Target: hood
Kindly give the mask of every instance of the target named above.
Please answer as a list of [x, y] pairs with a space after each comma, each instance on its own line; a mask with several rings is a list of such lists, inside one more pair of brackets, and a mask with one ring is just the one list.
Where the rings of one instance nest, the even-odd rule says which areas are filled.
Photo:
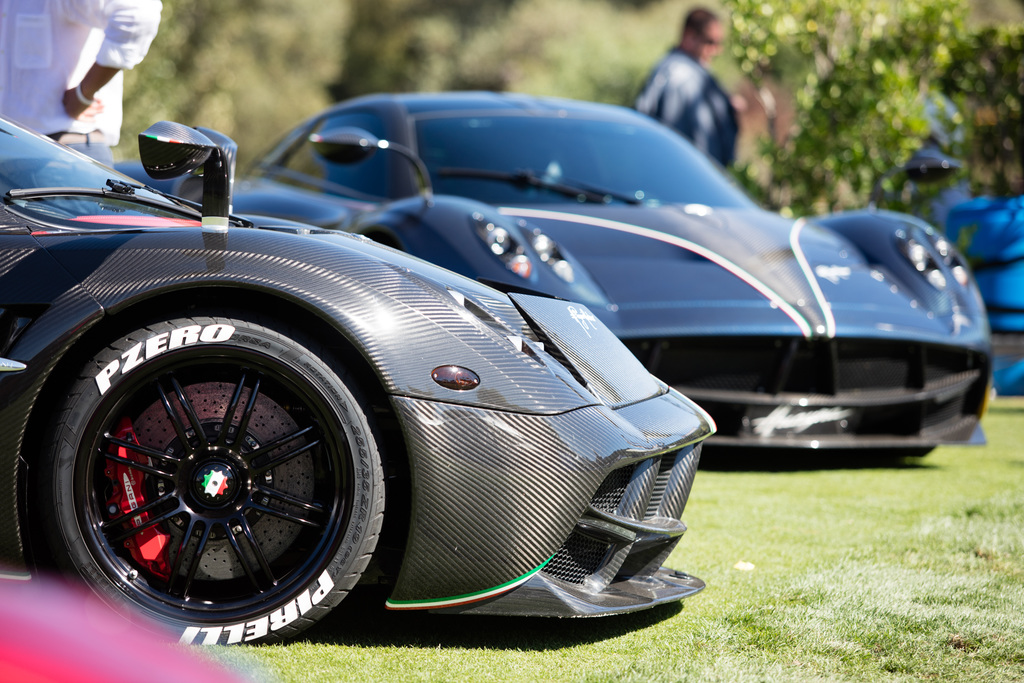
[[564, 211], [547, 207], [504, 207], [502, 213], [527, 219], [565, 246], [591, 272], [611, 301], [603, 313], [606, 323], [623, 338], [706, 335], [755, 335], [819, 337], [910, 337], [947, 343], [959, 334], [980, 334], [981, 322], [964, 315], [957, 301], [958, 291], [921, 293], [928, 283], [906, 281], [906, 274], [869, 261], [851, 240], [809, 219], [789, 219], [758, 209], [716, 209], [700, 205], [646, 207], [564, 205]]

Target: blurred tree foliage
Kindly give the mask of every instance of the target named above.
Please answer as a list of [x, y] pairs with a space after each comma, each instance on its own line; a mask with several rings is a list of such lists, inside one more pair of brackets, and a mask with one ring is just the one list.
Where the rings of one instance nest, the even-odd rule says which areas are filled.
[[[742, 181], [767, 205], [792, 213], [813, 213], [863, 206], [877, 178], [892, 166], [903, 163], [935, 132], [947, 152], [965, 161], [974, 193], [1021, 193], [1021, 44], [1022, 26], [975, 30], [964, 24], [970, 8], [966, 0], [730, 0], [725, 0], [733, 25], [732, 53], [759, 92], [770, 92], [781, 78], [780, 63], [790, 70], [802, 60], [795, 86], [795, 116], [792, 128], [761, 138], [755, 155], [736, 170]], [[946, 96], [957, 106], [951, 111], [941, 105]]]
[[137, 134], [156, 121], [164, 119], [217, 129], [233, 137], [240, 144], [240, 160], [250, 158], [265, 150], [291, 126], [330, 103], [326, 85], [339, 77], [345, 59], [342, 40], [349, 16], [348, 3], [319, 0], [164, 0], [159, 32], [143, 62], [125, 76], [125, 114], [121, 141], [115, 151], [117, 158], [137, 158]]
[[966, 132], [961, 157], [967, 161], [976, 193], [1003, 195], [1024, 193], [1022, 170], [1024, 163], [1024, 129], [1022, 125], [1022, 102], [1024, 98], [1024, 25], [988, 27], [968, 34], [950, 46], [951, 63], [940, 78], [940, 87], [944, 92], [951, 93], [966, 114]]
[[630, 105], [652, 64], [677, 40], [681, 18], [693, 4], [710, 5], [732, 20], [728, 49], [713, 66], [727, 87], [747, 93], [751, 109], [770, 125], [748, 128], [735, 175], [763, 204], [790, 213], [812, 213], [864, 205], [876, 179], [891, 166], [905, 162], [931, 131], [925, 104], [936, 93], [945, 93], [958, 107], [947, 128], [961, 130], [948, 151], [963, 160], [975, 193], [1022, 193], [1021, 99], [1024, 25], [1006, 23], [991, 29], [967, 24], [971, 9], [993, 7], [985, 0], [317, 0], [165, 0], [162, 27], [146, 60], [126, 78], [126, 117], [119, 158], [135, 156], [135, 134], [157, 119], [168, 119], [220, 129], [238, 141], [242, 164], [263, 151], [291, 126], [335, 100], [368, 92], [461, 89], [508, 90]]
[[[431, 91], [453, 89], [509, 90], [625, 104], [631, 103], [651, 63], [675, 39], [682, 10], [689, 3], [628, 0], [449, 0], [442, 2], [425, 0], [352, 0], [352, 19], [346, 39], [347, 57], [343, 78], [331, 89], [337, 98], [376, 91]], [[667, 16], [673, 28], [665, 33], [663, 21]]]

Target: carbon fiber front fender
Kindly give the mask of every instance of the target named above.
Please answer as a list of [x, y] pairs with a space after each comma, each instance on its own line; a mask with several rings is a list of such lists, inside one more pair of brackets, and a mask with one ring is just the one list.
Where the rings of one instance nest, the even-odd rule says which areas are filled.
[[[593, 396], [548, 372], [538, 372], [539, 364], [524, 353], [508, 337], [524, 334], [525, 322], [506, 297], [472, 281], [351, 235], [328, 234], [319, 239], [268, 230], [234, 229], [227, 234], [211, 236], [198, 231], [119, 233], [93, 236], [65, 235], [40, 238], [50, 253], [72, 273], [109, 314], [116, 314], [162, 293], [208, 287], [235, 287], [266, 296], [267, 308], [287, 316], [289, 306], [300, 306], [325, 320], [353, 343], [374, 369], [387, 393], [527, 412], [556, 413], [594, 402]], [[484, 390], [465, 397], [438, 386], [431, 378], [433, 370], [442, 364], [468, 367], [481, 377]]]
[[[5, 380], [11, 403], [0, 417], [8, 444], [0, 469], [7, 477], [0, 485], [14, 493], [21, 454], [30, 467], [31, 454], [23, 454], [23, 435], [43, 383], [76, 341], [113, 315], [178, 315], [151, 304], [167, 293], [187, 302], [191, 293], [216, 288], [222, 292], [243, 291], [269, 313], [287, 317], [297, 306], [324, 320], [362, 354], [388, 394], [424, 401], [441, 401], [489, 410], [554, 416], [602, 401], [582, 384], [588, 377], [575, 375], [543, 350], [543, 345], [525, 338], [533, 331], [507, 296], [457, 275], [354, 236], [329, 234], [318, 239], [290, 232], [238, 228], [219, 236], [186, 229], [41, 234], [25, 238], [35, 250], [41, 245], [52, 259], [49, 274], [34, 271], [23, 281], [26, 293], [44, 290], [34, 278], [61, 278], [64, 285], [56, 298], [31, 302], [36, 314], [6, 353], [7, 358], [26, 364], [27, 370]], [[482, 381], [475, 392], [456, 392], [433, 381], [433, 370], [445, 364], [470, 368]], [[0, 538], [1, 561], [17, 568], [23, 565], [16, 519], [6, 526], [9, 538]], [[650, 377], [637, 365], [637, 377]], [[597, 371], [589, 371], [590, 380], [599, 380]], [[13, 494], [9, 512], [16, 518]], [[117, 372], [130, 372], [127, 361]], [[577, 325], [565, 315], [562, 324]]]
[[[613, 471], [696, 443], [714, 431], [706, 414], [677, 392], [670, 392], [619, 410], [597, 405], [551, 416], [518, 415], [410, 399], [392, 400], [408, 436], [413, 488], [411, 524], [404, 562], [388, 606], [394, 608], [437, 608], [493, 596], [515, 587], [556, 554], [586, 511], [598, 489]], [[689, 488], [689, 482], [677, 488], [682, 499], [671, 501], [672, 515], [681, 514]]]

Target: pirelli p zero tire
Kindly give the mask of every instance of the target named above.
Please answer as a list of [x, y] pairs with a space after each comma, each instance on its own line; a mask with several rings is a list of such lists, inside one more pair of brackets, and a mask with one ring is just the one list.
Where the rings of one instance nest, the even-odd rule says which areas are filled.
[[238, 316], [171, 319], [151, 324], [112, 341], [87, 363], [57, 412], [40, 471], [34, 479], [39, 494], [33, 502], [57, 562], [75, 570], [102, 595], [129, 605], [175, 630], [181, 642], [211, 644], [271, 642], [294, 635], [325, 615], [356, 584], [376, 545], [385, 507], [382, 468], [369, 409], [339, 364], [296, 331]]

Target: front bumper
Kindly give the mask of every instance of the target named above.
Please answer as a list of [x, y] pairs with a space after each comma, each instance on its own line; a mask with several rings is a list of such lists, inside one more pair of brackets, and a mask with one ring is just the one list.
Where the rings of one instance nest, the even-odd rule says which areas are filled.
[[811, 339], [740, 336], [629, 341], [629, 346], [645, 364], [648, 370], [697, 402], [714, 417], [718, 430], [708, 444], [733, 447], [838, 449], [923, 449], [945, 444], [984, 444], [980, 421], [987, 400], [991, 362], [987, 349], [895, 339]]
[[412, 510], [409, 537], [399, 577], [387, 605], [391, 609], [425, 609], [512, 615], [581, 616], [631, 611], [686, 597], [704, 588], [701, 580], [661, 567], [687, 527], [680, 521], [697, 467], [702, 440], [714, 431], [713, 423], [702, 410], [678, 392], [670, 391], [616, 410], [603, 406], [591, 406], [556, 415], [522, 415], [398, 397], [392, 399], [406, 434], [412, 477]]

